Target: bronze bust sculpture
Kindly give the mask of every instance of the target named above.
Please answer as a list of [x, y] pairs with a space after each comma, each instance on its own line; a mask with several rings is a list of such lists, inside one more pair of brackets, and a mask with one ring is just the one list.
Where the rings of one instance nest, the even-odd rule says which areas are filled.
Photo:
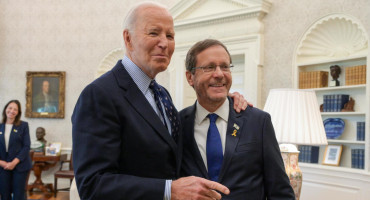
[[332, 86], [339, 86], [340, 84], [339, 80], [338, 79], [341, 72], [341, 68], [337, 65], [334, 65], [330, 66], [330, 75], [332, 76], [333, 80], [332, 79], [331, 84], [328, 85]]
[[37, 141], [38, 141], [44, 144], [44, 146], [45, 146], [47, 142], [44, 138], [45, 134], [46, 136], [45, 129], [42, 127], [38, 127], [36, 130], [36, 135]]

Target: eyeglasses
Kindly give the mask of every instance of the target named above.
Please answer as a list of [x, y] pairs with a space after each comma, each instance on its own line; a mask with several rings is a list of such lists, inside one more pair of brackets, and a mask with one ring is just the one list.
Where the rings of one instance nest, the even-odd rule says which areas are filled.
[[219, 66], [213, 65], [207, 66], [193, 67], [192, 70], [198, 69], [202, 69], [204, 71], [202, 72], [208, 73], [215, 72], [217, 67], [219, 67], [222, 72], [231, 72], [232, 67], [234, 67], [233, 64], [229, 64], [231, 65], [223, 65]]

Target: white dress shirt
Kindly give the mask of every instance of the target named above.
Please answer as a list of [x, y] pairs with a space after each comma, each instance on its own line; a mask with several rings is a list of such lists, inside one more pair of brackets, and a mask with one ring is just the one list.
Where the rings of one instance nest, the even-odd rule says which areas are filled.
[[11, 131], [11, 130], [13, 126], [13, 124], [5, 124], [4, 138], [5, 140], [6, 152], [8, 152], [9, 142]]
[[[206, 168], [208, 171], [206, 152], [207, 135], [210, 123], [210, 121], [207, 115], [210, 114], [205, 108], [200, 105], [198, 101], [197, 100], [196, 107], [195, 119], [194, 128], [194, 136], [198, 147]], [[218, 117], [216, 121], [216, 125], [220, 135], [222, 146], [223, 154], [225, 150], [226, 133], [227, 131], [227, 125], [229, 114], [229, 100], [226, 98], [225, 102], [217, 109], [214, 113], [218, 115]]]

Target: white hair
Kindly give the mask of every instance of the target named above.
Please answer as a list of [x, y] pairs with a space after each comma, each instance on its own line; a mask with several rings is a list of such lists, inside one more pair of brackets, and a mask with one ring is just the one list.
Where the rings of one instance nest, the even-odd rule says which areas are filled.
[[168, 11], [168, 7], [165, 5], [157, 2], [149, 1], [146, 1], [135, 4], [131, 9], [130, 9], [124, 20], [123, 26], [123, 30], [133, 31], [135, 27], [135, 23], [137, 19], [137, 11], [140, 9], [138, 8], [149, 7], [157, 7], [162, 8]]

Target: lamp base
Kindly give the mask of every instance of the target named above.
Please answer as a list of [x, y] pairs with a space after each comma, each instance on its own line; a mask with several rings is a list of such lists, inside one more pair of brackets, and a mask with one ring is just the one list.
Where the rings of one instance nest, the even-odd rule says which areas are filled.
[[280, 147], [281, 152], [286, 172], [290, 180], [290, 183], [293, 189], [295, 194], [296, 200], [299, 200], [301, 191], [302, 183], [302, 173], [298, 165], [298, 161], [299, 151], [298, 151], [296, 146], [291, 144], [281, 144]]

